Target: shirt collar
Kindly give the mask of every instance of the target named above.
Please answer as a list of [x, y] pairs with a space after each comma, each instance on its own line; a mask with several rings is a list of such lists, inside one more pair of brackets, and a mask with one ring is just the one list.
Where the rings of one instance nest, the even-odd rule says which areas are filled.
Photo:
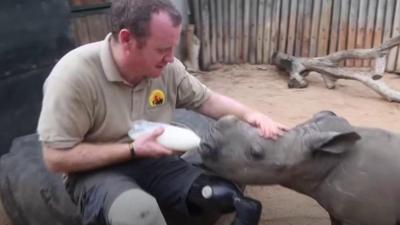
[[101, 61], [104, 72], [106, 77], [108, 81], [113, 82], [122, 82], [126, 83], [126, 82], [122, 77], [118, 70], [115, 62], [112, 55], [111, 48], [111, 33], [109, 33], [103, 41], [101, 45], [100, 56]]

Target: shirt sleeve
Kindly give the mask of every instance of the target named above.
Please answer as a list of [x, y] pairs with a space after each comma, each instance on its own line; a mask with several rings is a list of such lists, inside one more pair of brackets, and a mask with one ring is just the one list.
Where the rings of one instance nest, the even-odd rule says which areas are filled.
[[209, 89], [203, 84], [195, 77], [187, 72], [182, 63], [178, 61], [176, 68], [176, 72], [180, 74], [180, 78], [178, 83], [177, 98], [177, 108], [195, 109], [201, 106], [203, 102], [207, 100], [212, 90]]
[[40, 116], [38, 124], [38, 129], [39, 139], [48, 147], [59, 149], [65, 149], [73, 147], [81, 142], [90, 128], [91, 121], [90, 104], [88, 104], [87, 93], [77, 80], [72, 78], [66, 80], [66, 76], [52, 76], [50, 75], [46, 81], [44, 87], [44, 94]]

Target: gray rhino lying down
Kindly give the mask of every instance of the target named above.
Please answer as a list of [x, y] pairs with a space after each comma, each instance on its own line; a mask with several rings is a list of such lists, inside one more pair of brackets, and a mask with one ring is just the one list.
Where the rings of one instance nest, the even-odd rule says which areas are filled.
[[324, 111], [317, 114], [311, 119], [287, 132], [283, 137], [275, 141], [260, 137], [254, 128], [234, 117], [230, 116], [221, 119], [211, 127], [209, 136], [203, 140], [200, 152], [204, 165], [223, 177], [245, 184], [260, 185], [279, 184], [309, 196], [316, 200], [320, 205], [328, 211], [333, 225], [400, 225], [400, 135], [385, 130], [352, 126], [344, 119], [331, 112]]

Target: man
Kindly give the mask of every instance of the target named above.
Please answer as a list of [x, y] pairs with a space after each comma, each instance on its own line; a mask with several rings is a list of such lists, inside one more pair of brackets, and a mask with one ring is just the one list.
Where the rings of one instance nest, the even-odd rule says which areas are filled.
[[43, 160], [50, 171], [66, 174], [66, 187], [74, 202], [78, 204], [84, 224], [144, 224], [161, 225], [166, 223], [159, 207], [172, 209], [183, 214], [189, 213], [186, 198], [192, 183], [202, 174], [201, 170], [185, 162], [173, 154], [173, 150], [165, 148], [156, 142], [156, 138], [164, 132], [161, 128], [149, 134], [141, 136], [132, 142], [127, 135], [130, 123], [138, 119], [162, 122], [170, 122], [175, 108], [184, 108], [191, 109], [216, 119], [228, 114], [234, 114], [260, 129], [260, 134], [268, 138], [276, 138], [281, 135], [285, 129], [282, 125], [230, 98], [221, 95], [208, 89], [196, 79], [187, 73], [181, 63], [173, 57], [173, 50], [177, 46], [181, 30], [181, 16], [168, 0], [119, 0], [112, 2], [111, 15], [112, 32], [103, 41], [82, 46], [66, 54], [55, 66], [45, 83], [43, 104], [38, 126], [39, 139], [43, 144]]

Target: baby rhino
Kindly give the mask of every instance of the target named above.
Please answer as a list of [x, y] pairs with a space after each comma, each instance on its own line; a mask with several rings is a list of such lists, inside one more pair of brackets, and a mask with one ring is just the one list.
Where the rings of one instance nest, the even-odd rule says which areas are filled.
[[324, 111], [317, 114], [311, 119], [290, 130], [282, 137], [275, 141], [260, 137], [256, 129], [232, 116], [225, 117], [216, 122], [210, 130], [209, 136], [204, 139], [199, 151], [205, 166], [219, 175], [237, 182], [252, 185], [260, 185], [279, 184], [309, 196], [316, 200], [320, 205], [328, 211], [333, 225], [400, 225], [400, 135], [385, 130], [352, 126], [344, 119], [331, 112]]

